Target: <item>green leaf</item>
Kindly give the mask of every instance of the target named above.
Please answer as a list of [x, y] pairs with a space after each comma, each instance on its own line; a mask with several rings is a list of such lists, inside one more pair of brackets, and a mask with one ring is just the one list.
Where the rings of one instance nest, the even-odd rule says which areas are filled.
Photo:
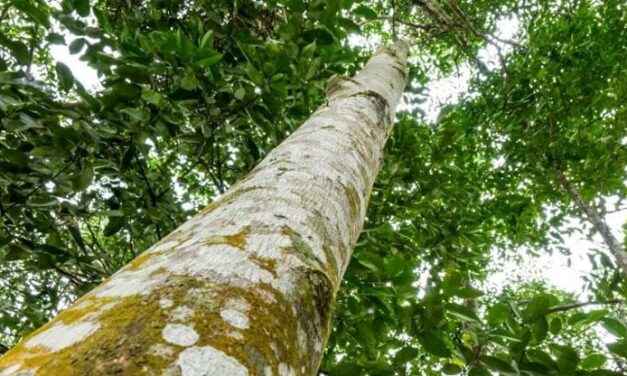
[[90, 11], [90, 5], [89, 0], [72, 0], [73, 6], [76, 11], [80, 16], [85, 17], [89, 15]]
[[479, 366], [475, 366], [468, 372], [468, 376], [491, 376], [490, 372], [489, 372], [485, 369], [482, 367]]
[[247, 75], [254, 84], [260, 87], [263, 86], [264, 82], [264, 76], [256, 69], [252, 65], [248, 64], [244, 67], [244, 70]]
[[376, 254], [372, 252], [368, 251], [359, 251], [355, 256], [356, 260], [358, 263], [374, 272], [376, 275], [382, 274], [383, 268], [383, 260]]
[[557, 365], [561, 372], [569, 374], [575, 370], [579, 362], [579, 357], [577, 353], [573, 348], [569, 346], [564, 346], [554, 345], [550, 347], [552, 347], [554, 352], [558, 355], [557, 360]]
[[47, 10], [40, 9], [37, 4], [37, 3], [31, 0], [13, 0], [11, 4], [16, 8], [23, 12], [35, 21], [40, 24], [48, 28], [50, 27], [49, 14]]
[[147, 88], [143, 88], [142, 91], [141, 97], [147, 102], [156, 106], [160, 106], [163, 101], [165, 98], [163, 95], [155, 91], [151, 90]]
[[501, 338], [516, 342], [520, 342], [521, 340], [518, 335], [512, 332], [502, 329], [493, 330], [490, 334], [491, 337]]
[[200, 41], [199, 45], [201, 49], [207, 48], [211, 50], [213, 50], [213, 45], [214, 41], [213, 34], [213, 30], [208, 30], [203, 36], [201, 40]]
[[1, 155], [9, 162], [15, 165], [20, 167], [24, 167], [28, 165], [29, 159], [27, 154], [16, 150], [6, 149], [1, 150]]
[[120, 217], [114, 216], [116, 217], [109, 217], [109, 218], [108, 222], [103, 231], [103, 234], [108, 237], [109, 237], [119, 232], [125, 223], [125, 219], [124, 217]]
[[180, 78], [180, 87], [186, 90], [195, 90], [197, 87], [197, 83], [196, 74], [194, 70], [190, 68], [186, 68], [182, 76]]
[[624, 338], [627, 337], [627, 328], [618, 320], [611, 318], [606, 317], [601, 320], [602, 322], [602, 326], [610, 333], [620, 338]]
[[468, 321], [474, 321], [478, 322], [480, 321], [476, 314], [470, 309], [461, 305], [454, 303], [449, 303], [445, 305], [445, 308], [449, 314], [460, 319]]
[[591, 354], [582, 360], [581, 365], [582, 368], [588, 370], [598, 368], [604, 365], [607, 360], [606, 356], [605, 356], [601, 354]]
[[352, 11], [355, 15], [360, 16], [364, 18], [369, 20], [373, 20], [377, 18], [379, 16], [378, 15], [373, 9], [368, 7], [364, 5], [360, 5], [357, 7]]
[[65, 45], [65, 39], [63, 35], [57, 33], [51, 32], [53, 33], [49, 33], [46, 38], [49, 43], [54, 44]]
[[454, 270], [448, 270], [442, 282], [442, 286], [443, 294], [447, 296], [453, 295], [455, 291], [459, 289], [462, 285], [462, 276], [458, 271]]
[[510, 375], [517, 375], [518, 373], [509, 364], [502, 360], [495, 357], [485, 355], [480, 357], [480, 362], [487, 367], [492, 370], [497, 371], [501, 374]]
[[607, 348], [613, 353], [627, 359], [627, 340], [624, 339], [624, 340], [617, 342], [612, 343], [607, 345]]
[[17, 41], [12, 41], [7, 38], [2, 34], [0, 34], [0, 44], [8, 48], [11, 52], [11, 54], [15, 59], [18, 65], [28, 65], [31, 60], [29, 49], [24, 43]]
[[6, 261], [14, 261], [27, 259], [30, 255], [28, 251], [21, 247], [13, 245], [9, 245], [7, 250], [4, 255], [3, 260]]
[[89, 165], [85, 165], [83, 169], [71, 179], [74, 191], [82, 191], [86, 189], [91, 183], [93, 179], [94, 175], [93, 168]]
[[524, 320], [530, 322], [546, 313], [550, 307], [551, 299], [549, 295], [544, 294], [540, 294], [531, 299], [524, 311], [523, 310], [522, 316]]
[[351, 19], [340, 17], [338, 20], [338, 24], [345, 30], [350, 33], [354, 33], [361, 34], [361, 27]]
[[120, 110], [119, 111], [129, 116], [130, 120], [139, 123], [147, 121], [150, 117], [150, 116], [149, 112], [141, 108], [132, 108], [128, 107], [130, 108], [124, 108]]
[[354, 363], [348, 362], [343, 362], [339, 364], [332, 367], [329, 372], [329, 376], [359, 376], [362, 374], [363, 366]]
[[409, 362], [415, 358], [418, 355], [419, 351], [414, 347], [408, 346], [403, 348], [395, 354], [394, 359], [394, 363], [397, 364], [404, 364]]
[[54, 197], [46, 195], [36, 195], [38, 196], [31, 197], [28, 201], [27, 205], [31, 207], [47, 207], [56, 205], [59, 201]]
[[87, 41], [83, 38], [77, 38], [71, 42], [69, 46], [69, 50], [70, 54], [76, 54], [80, 52], [83, 48], [86, 42]]
[[487, 321], [489, 325], [493, 326], [497, 326], [507, 321], [510, 312], [510, 308], [508, 304], [504, 303], [498, 303], [489, 309], [487, 316]]
[[209, 67], [218, 63], [221, 59], [223, 55], [215, 51], [211, 50], [202, 50], [197, 53], [194, 57], [194, 63], [202, 67]]
[[70, 90], [74, 84], [74, 77], [70, 69], [65, 64], [61, 62], [57, 62], [55, 69], [61, 90], [66, 91]]
[[238, 88], [234, 93], [234, 97], [238, 100], [241, 100], [245, 98], [246, 94], [246, 89], [242, 88]]
[[562, 322], [560, 318], [556, 317], [551, 320], [549, 327], [550, 332], [555, 335], [559, 333], [561, 331], [562, 327]]
[[444, 374], [449, 375], [454, 375], [458, 374], [462, 372], [462, 368], [459, 366], [455, 364], [451, 363], [447, 363], [441, 368], [441, 372]]
[[395, 278], [402, 274], [405, 269], [406, 265], [407, 265], [403, 256], [399, 253], [395, 253], [388, 256], [384, 259], [384, 265], [386, 274], [388, 278]]
[[557, 365], [550, 355], [545, 352], [541, 350], [535, 349], [528, 351], [528, 356], [530, 360], [537, 362], [549, 368], [553, 369], [557, 367]]
[[418, 334], [418, 340], [424, 350], [433, 355], [440, 357], [450, 358], [451, 352], [446, 343], [442, 338], [442, 333], [438, 332], [427, 331], [423, 331]]
[[536, 342], [539, 343], [543, 341], [546, 338], [548, 331], [549, 328], [547, 320], [545, 316], [540, 316], [534, 321], [532, 329], [532, 333]]
[[304, 40], [309, 43], [316, 41], [318, 45], [329, 45], [334, 42], [335, 38], [328, 30], [321, 28], [315, 28], [317, 29], [312, 29], [305, 31], [302, 35]]
[[482, 291], [479, 290], [475, 288], [468, 286], [467, 286], [455, 291], [454, 295], [465, 299], [474, 299], [479, 297], [483, 295]]

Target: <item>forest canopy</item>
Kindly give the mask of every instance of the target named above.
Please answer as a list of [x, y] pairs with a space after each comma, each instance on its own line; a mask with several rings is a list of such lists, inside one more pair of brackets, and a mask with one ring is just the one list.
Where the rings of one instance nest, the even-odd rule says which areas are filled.
[[627, 371], [627, 243], [625, 239], [627, 136], [627, 6], [623, 1], [559, 0], [370, 0], [0, 0], [0, 354], [157, 242], [236, 183], [315, 111], [339, 77], [354, 75], [378, 47], [403, 38], [411, 43], [408, 84], [387, 143], [383, 166], [371, 195], [364, 227], [336, 300], [332, 332], [320, 372], [325, 375], [624, 375]]

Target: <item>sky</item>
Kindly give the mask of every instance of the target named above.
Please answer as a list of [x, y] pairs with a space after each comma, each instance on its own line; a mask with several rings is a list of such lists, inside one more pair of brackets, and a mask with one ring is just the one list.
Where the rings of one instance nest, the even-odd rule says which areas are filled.
[[[570, 258], [556, 251], [551, 254], [543, 253], [540, 257], [525, 256], [525, 269], [521, 269], [519, 264], [512, 262], [499, 262], [496, 250], [493, 257], [496, 270], [488, 279], [485, 287], [493, 291], [500, 291], [504, 286], [516, 281], [536, 279], [540, 279], [561, 290], [572, 293], [581, 299], [585, 299], [582, 277], [591, 272], [592, 266], [587, 256], [589, 250], [595, 248], [604, 248], [600, 236], [595, 236], [592, 241], [587, 240], [581, 233], [564, 237], [565, 245], [572, 253]], [[473, 68], [466, 64], [461, 66], [453, 75], [431, 81], [427, 86], [427, 100], [419, 106], [428, 122], [435, 123], [440, 110], [443, 106], [457, 103], [461, 95], [467, 94]], [[52, 45], [51, 50], [53, 58], [66, 64], [72, 71], [74, 77], [90, 90], [97, 90], [100, 86], [96, 71], [78, 58], [81, 54], [71, 55], [65, 45]], [[497, 24], [496, 36], [507, 40], [515, 39], [519, 32], [519, 22], [514, 18], [501, 19]], [[606, 220], [620, 242], [623, 238], [622, 226], [627, 220], [627, 211], [621, 211], [605, 216]], [[496, 46], [488, 45], [480, 50], [479, 57], [489, 69], [498, 69], [500, 65]], [[367, 39], [361, 36], [354, 35], [350, 37], [349, 43], [373, 48], [381, 41], [374, 39]], [[512, 50], [510, 45], [498, 42], [503, 55]], [[577, 218], [569, 218], [569, 226], [581, 226]], [[609, 198], [608, 211], [613, 211], [615, 199]], [[67, 44], [72, 42], [68, 37]]]

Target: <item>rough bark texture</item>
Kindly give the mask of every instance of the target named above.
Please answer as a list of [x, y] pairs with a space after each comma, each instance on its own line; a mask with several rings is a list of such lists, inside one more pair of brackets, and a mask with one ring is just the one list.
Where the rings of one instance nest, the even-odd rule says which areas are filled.
[[223, 196], [23, 341], [0, 359], [0, 375], [82, 375], [117, 374], [140, 375], [264, 375], [316, 375], [329, 332], [334, 298], [362, 226], [369, 195], [382, 161], [382, 149], [392, 126], [394, 111], [405, 87], [408, 44], [400, 40], [391, 47], [379, 49], [355, 78], [334, 79], [328, 87], [327, 100], [303, 125], [265, 158], [246, 178], [235, 185]]
[[585, 214], [596, 230], [601, 236], [605, 243], [608, 247], [610, 252], [614, 257], [616, 263], [619, 267], [623, 275], [627, 276], [627, 254], [620, 243], [613, 234], [611, 230], [594, 206], [589, 205], [585, 203], [579, 193], [570, 183], [560, 168], [554, 167], [555, 174], [559, 183], [562, 187], [574, 201], [579, 209]]

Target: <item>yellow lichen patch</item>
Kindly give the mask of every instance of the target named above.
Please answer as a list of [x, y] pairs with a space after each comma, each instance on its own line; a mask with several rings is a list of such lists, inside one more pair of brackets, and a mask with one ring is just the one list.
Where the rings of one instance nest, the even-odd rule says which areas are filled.
[[332, 282], [334, 291], [337, 291], [339, 288], [340, 279], [338, 267], [335, 256], [332, 251], [330, 247], [326, 245], [323, 245], [322, 248], [325, 254], [327, 261], [327, 274]]
[[85, 318], [88, 314], [97, 312], [105, 305], [112, 302], [114, 298], [108, 297], [99, 297], [88, 295], [79, 300], [69, 308], [61, 312], [55, 319], [55, 321], [60, 321], [67, 324], [75, 323], [81, 319]]
[[[133, 296], [122, 299], [118, 299], [115, 307], [101, 313], [95, 321], [100, 325], [99, 329], [81, 341], [53, 353], [41, 346], [26, 348], [23, 342], [14, 349], [17, 359], [22, 362], [21, 369], [38, 369], [38, 375], [100, 375], [121, 373], [138, 374], [145, 367], [152, 369], [163, 369], [167, 364], [155, 364], [159, 360], [147, 354], [147, 350], [150, 345], [160, 342], [161, 324], [166, 317], [156, 302], [152, 302], [148, 299], [138, 296]], [[41, 330], [45, 330], [59, 320], [70, 319], [62, 314]], [[13, 363], [13, 358], [7, 354], [0, 367]]]
[[288, 226], [282, 226], [281, 229], [281, 234], [282, 234], [291, 238], [292, 237], [299, 234], [295, 231], [290, 227]]
[[212, 202], [198, 212], [198, 215], [204, 215], [209, 213], [213, 211], [221, 204], [222, 200], [223, 199], [217, 199]]
[[353, 188], [349, 186], [344, 186], [344, 190], [345, 194], [350, 206], [351, 210], [352, 217], [355, 218], [358, 214], [360, 212], [361, 206], [360, 198], [356, 190]]
[[244, 249], [246, 245], [246, 240], [247, 236], [250, 232], [250, 228], [244, 228], [243, 230], [235, 234], [229, 235], [219, 236], [215, 236], [211, 237], [205, 241], [205, 244], [210, 246], [220, 244], [226, 244], [240, 249]]
[[276, 267], [277, 261], [276, 259], [261, 257], [258, 256], [253, 254], [248, 257], [252, 260], [263, 269], [268, 271], [276, 278], [278, 275], [276, 271]]
[[133, 271], [137, 270], [149, 260], [160, 255], [164, 253], [165, 252], [144, 252], [131, 261], [127, 266], [127, 268]]
[[[0, 360], [0, 369], [20, 363], [20, 370], [37, 369], [37, 375], [105, 375], [116, 374], [145, 375], [162, 374], [165, 369], [175, 367], [177, 356], [187, 347], [168, 344], [163, 337], [164, 329], [173, 319], [174, 312], [184, 305], [190, 312], [182, 324], [191, 327], [199, 336], [193, 346], [209, 346], [235, 359], [250, 371], [250, 375], [263, 374], [267, 367], [277, 374], [280, 363], [285, 363], [298, 370], [304, 363], [308, 374], [313, 374], [317, 365], [309, 364], [313, 346], [303, 350], [299, 344], [298, 332], [303, 321], [317, 321], [312, 317], [299, 317], [312, 313], [312, 309], [294, 311], [293, 306], [311, 306], [302, 302], [308, 296], [286, 297], [268, 284], [259, 284], [254, 286], [240, 287], [225, 283], [212, 282], [187, 276], [172, 276], [168, 283], [155, 289], [148, 295], [138, 295], [122, 298], [84, 298], [75, 309], [58, 317], [39, 331], [45, 330], [60, 321], [82, 322], [89, 313], [102, 309], [89, 321], [98, 324], [98, 329], [75, 344], [54, 352], [42, 346], [25, 347], [24, 341]], [[238, 309], [250, 324], [243, 328], [231, 325], [221, 315], [225, 308]], [[303, 290], [301, 295], [318, 289], [313, 286]], [[112, 307], [100, 309], [109, 302], [116, 303]], [[168, 351], [155, 351], [160, 346]], [[164, 299], [171, 303], [163, 306]]]
[[[199, 346], [208, 345], [233, 357], [249, 369], [251, 375], [265, 374], [263, 370], [267, 367], [277, 374], [279, 363], [286, 363], [299, 368], [302, 361], [309, 354], [301, 354], [298, 350], [297, 326], [298, 321], [291, 309], [291, 304], [285, 300], [273, 287], [262, 283], [252, 288], [242, 288], [225, 284], [213, 287], [221, 306], [227, 301], [238, 300], [246, 300], [248, 307], [245, 313], [251, 326], [242, 330], [234, 328], [219, 315], [219, 310], [197, 310], [198, 314], [194, 318], [194, 327], [200, 335]], [[243, 338], [231, 335], [236, 330]], [[265, 297], [271, 296], [272, 300]]]

